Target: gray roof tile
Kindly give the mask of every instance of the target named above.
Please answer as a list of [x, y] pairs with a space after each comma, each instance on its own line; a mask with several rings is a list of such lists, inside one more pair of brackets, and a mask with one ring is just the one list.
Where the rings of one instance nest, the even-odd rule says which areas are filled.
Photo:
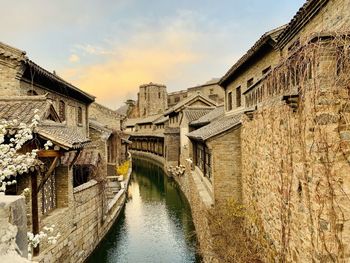
[[243, 113], [238, 113], [233, 115], [227, 116], [223, 115], [209, 124], [201, 128], [194, 131], [190, 132], [187, 136], [192, 139], [204, 141], [215, 136], [224, 132], [240, 124], [241, 122], [241, 117]]
[[186, 108], [184, 111], [184, 113], [189, 122], [191, 122], [198, 119], [207, 114], [213, 110], [212, 108]]
[[224, 106], [220, 106], [212, 110], [205, 115], [201, 117], [196, 120], [193, 121], [189, 124], [192, 126], [202, 126], [207, 124], [211, 122], [224, 114]]

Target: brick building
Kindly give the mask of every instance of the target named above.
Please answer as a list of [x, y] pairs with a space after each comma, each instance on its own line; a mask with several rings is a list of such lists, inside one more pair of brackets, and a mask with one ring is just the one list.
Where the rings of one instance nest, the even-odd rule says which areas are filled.
[[[20, 195], [25, 188], [29, 188], [32, 194], [26, 196], [26, 202], [28, 230], [36, 234], [45, 226], [56, 225], [55, 233], [59, 232], [61, 236], [56, 245], [42, 243], [39, 250], [34, 251], [36, 262], [83, 262], [98, 244], [113, 223], [120, 210], [120, 205], [125, 201], [125, 194], [119, 192], [120, 199], [107, 200], [103, 194], [106, 166], [102, 164], [105, 153], [94, 147], [89, 136], [89, 107], [95, 98], [64, 80], [55, 74], [44, 69], [27, 58], [24, 52], [0, 42], [0, 119], [12, 120], [16, 119], [20, 123], [30, 123], [35, 114], [39, 115], [40, 121], [33, 134], [34, 138], [20, 150], [26, 152], [32, 149], [39, 149], [36, 167], [28, 174], [24, 174], [17, 177], [17, 184], [7, 188], [7, 194]], [[96, 104], [92, 108], [95, 117], [107, 122], [115, 129], [120, 129], [120, 122], [116, 115], [101, 105]], [[44, 150], [44, 145], [47, 140], [51, 141], [53, 145], [49, 150]], [[33, 112], [37, 109], [38, 113]]]
[[[347, 28], [350, 21], [349, 2], [341, 0], [328, 1], [320, 0], [308, 0], [300, 9], [288, 25], [273, 30], [263, 35], [247, 53], [234, 64], [219, 82], [225, 91], [225, 113], [211, 121], [208, 117], [210, 123], [188, 134], [193, 144], [193, 160], [196, 166], [194, 173], [200, 173], [202, 178], [211, 176], [210, 188], [206, 179], [202, 180], [203, 189], [213, 190], [214, 203], [233, 198], [247, 208], [247, 214], [256, 216], [257, 220], [246, 224], [251, 244], [256, 244], [262, 248], [261, 256], [263, 261], [270, 262], [277, 259], [288, 262], [322, 262], [333, 261], [345, 262], [349, 259], [350, 226], [347, 221], [349, 214], [348, 188], [350, 183], [347, 177], [350, 171], [347, 161], [348, 157], [348, 142], [349, 125], [345, 119], [348, 115], [347, 104], [350, 96], [346, 88], [349, 84], [346, 54], [349, 41]], [[336, 178], [342, 181], [341, 185], [335, 183]]]

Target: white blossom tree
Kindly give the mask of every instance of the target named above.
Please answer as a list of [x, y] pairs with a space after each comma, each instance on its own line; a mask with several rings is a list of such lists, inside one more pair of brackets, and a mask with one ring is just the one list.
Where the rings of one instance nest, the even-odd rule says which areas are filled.
[[[33, 139], [33, 129], [39, 124], [40, 116], [37, 114], [38, 110], [34, 110], [35, 115], [30, 124], [20, 123], [16, 120], [9, 121], [5, 120], [0, 120], [0, 192], [5, 192], [7, 185], [16, 184], [15, 176], [22, 174], [27, 173], [31, 170], [34, 170], [34, 166], [37, 155], [37, 149], [33, 149], [31, 152], [23, 153], [19, 153], [19, 151], [27, 141]], [[53, 144], [50, 142], [46, 142], [45, 147], [46, 148]]]

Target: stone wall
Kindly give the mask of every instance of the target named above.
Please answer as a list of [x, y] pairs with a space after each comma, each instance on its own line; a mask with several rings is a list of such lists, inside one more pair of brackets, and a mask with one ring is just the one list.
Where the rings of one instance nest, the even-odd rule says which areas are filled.
[[180, 149], [180, 137], [179, 128], [167, 128], [165, 132], [164, 144], [165, 146], [165, 157], [167, 165], [168, 166], [175, 166], [179, 165]]
[[208, 220], [206, 216], [207, 212], [213, 205], [213, 200], [211, 195], [202, 180], [203, 176], [199, 170], [195, 171], [191, 171], [192, 163], [188, 161], [184, 163], [186, 171], [182, 176], [176, 176], [166, 169], [166, 162], [164, 158], [150, 153], [138, 151], [130, 151], [133, 157], [140, 159], [143, 159], [154, 162], [161, 166], [166, 174], [173, 177], [180, 187], [181, 190], [185, 195], [191, 207], [191, 212], [196, 231], [196, 235], [200, 246], [200, 252], [203, 258], [203, 262], [218, 262], [215, 258], [215, 256], [212, 250], [212, 244], [213, 240], [209, 230]]
[[199, 169], [192, 170], [192, 164], [190, 160], [188, 160], [182, 164], [186, 166], [184, 175], [177, 176], [173, 175], [174, 179], [179, 185], [181, 189], [185, 195], [189, 203], [191, 208], [191, 212], [196, 231], [196, 235], [199, 243], [199, 251], [202, 256], [204, 262], [219, 262], [216, 257], [213, 251], [213, 244], [214, 240], [211, 234], [209, 227], [208, 214], [208, 210], [211, 209], [214, 204], [213, 200], [212, 195], [208, 189], [206, 184], [203, 180], [203, 175]]
[[0, 55], [0, 96], [18, 95], [16, 93], [16, 88], [20, 86], [20, 81], [19, 72], [21, 72], [22, 68], [20, 61], [11, 58], [4, 55]]
[[108, 205], [102, 195], [103, 188], [102, 184], [90, 179], [90, 181], [73, 189], [74, 190], [72, 204], [69, 208], [63, 209], [58, 209], [43, 220], [43, 224], [47, 223], [56, 225], [57, 230], [61, 235], [56, 245], [52, 246], [41, 246], [41, 251], [39, 256], [33, 259], [39, 262], [83, 262], [92, 252], [110, 228], [115, 221], [125, 201], [125, 189], [122, 189], [117, 195], [116, 201], [112, 206]]
[[[349, 178], [350, 170], [349, 160], [350, 144], [350, 134], [348, 102], [350, 98], [348, 88], [350, 81], [348, 70], [349, 61], [344, 61], [343, 72], [339, 69], [337, 49], [344, 44], [343, 40], [336, 40], [315, 42], [303, 50], [292, 59], [300, 64], [311, 55], [314, 66], [311, 79], [301, 76], [298, 83], [298, 101], [296, 109], [276, 97], [262, 104], [251, 121], [247, 119], [243, 124], [242, 133], [242, 155], [243, 201], [248, 213], [254, 220], [247, 220], [248, 228], [252, 236], [265, 250], [266, 261], [278, 258], [282, 261], [305, 262], [347, 262], [350, 258], [350, 224], [348, 220], [350, 216], [350, 204], [349, 197], [350, 182]], [[290, 59], [285, 61], [270, 78], [275, 77], [290, 68]], [[281, 90], [288, 90], [287, 85]]]
[[218, 84], [214, 83], [212, 84], [205, 84], [200, 86], [194, 87], [188, 89], [188, 96], [192, 96], [199, 93], [208, 98], [214, 101], [219, 105], [224, 103], [225, 94], [224, 89], [219, 86]]
[[186, 90], [183, 90], [179, 91], [168, 93], [167, 99], [168, 101], [168, 106], [169, 108], [172, 107], [184, 99], [188, 97], [188, 91]]
[[9, 262], [11, 259], [11, 262], [30, 262], [25, 259], [27, 257], [28, 252], [27, 231], [27, 227], [25, 211], [25, 202], [23, 196], [6, 196], [2, 194], [0, 197], [0, 262]]
[[212, 180], [215, 203], [223, 202], [230, 198], [234, 198], [236, 202], [241, 202], [242, 198], [241, 161], [241, 130], [240, 127], [232, 129], [211, 139], [207, 142], [208, 147], [212, 155], [212, 172], [213, 176]]
[[95, 102], [89, 106], [89, 118], [94, 119], [101, 123], [105, 125], [109, 128], [115, 130], [121, 130], [121, 119], [119, 115], [114, 111], [106, 107]]
[[167, 95], [166, 86], [158, 84], [150, 83], [149, 84], [145, 84], [140, 86], [140, 89], [138, 95], [138, 106], [140, 117], [145, 117], [158, 114], [163, 113], [168, 106], [167, 101]]

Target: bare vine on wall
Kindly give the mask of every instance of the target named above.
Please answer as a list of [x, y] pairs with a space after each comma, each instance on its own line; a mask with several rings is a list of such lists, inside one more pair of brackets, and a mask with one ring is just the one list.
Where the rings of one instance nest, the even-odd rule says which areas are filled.
[[[254, 114], [253, 120], [244, 120], [242, 132], [243, 166], [243, 189], [245, 205], [258, 216], [253, 220], [246, 220], [246, 227], [253, 235], [263, 237], [270, 246], [264, 246], [266, 259], [272, 259], [277, 256], [281, 262], [306, 260], [305, 262], [319, 261], [334, 262], [343, 262], [345, 255], [344, 247], [350, 245], [343, 240], [350, 240], [350, 226], [347, 220], [350, 216], [350, 200], [347, 192], [350, 186], [350, 164], [350, 107], [349, 103], [350, 75], [350, 39], [347, 33], [339, 33], [330, 35], [314, 37], [307, 45], [301, 47], [285, 61], [278, 66], [262, 83], [257, 92], [251, 96], [252, 102], [258, 105], [258, 109]], [[289, 103], [288, 98], [297, 97], [297, 105]]]

